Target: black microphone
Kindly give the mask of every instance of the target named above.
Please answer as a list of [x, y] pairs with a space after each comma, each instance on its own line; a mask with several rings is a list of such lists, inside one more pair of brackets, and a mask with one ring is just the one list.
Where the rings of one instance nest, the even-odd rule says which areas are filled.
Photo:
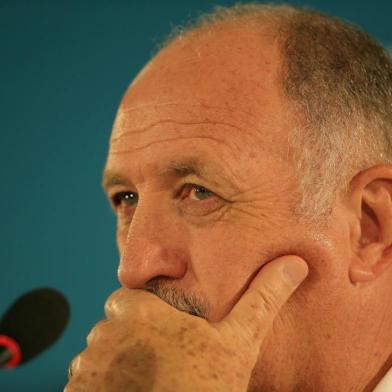
[[70, 314], [70, 309], [67, 299], [58, 291], [51, 288], [40, 288], [31, 291], [18, 298], [8, 309], [4, 316], [0, 319], [0, 367], [9, 368], [15, 367], [28, 361], [36, 356], [55, 342], [60, 337], [68, 322]]

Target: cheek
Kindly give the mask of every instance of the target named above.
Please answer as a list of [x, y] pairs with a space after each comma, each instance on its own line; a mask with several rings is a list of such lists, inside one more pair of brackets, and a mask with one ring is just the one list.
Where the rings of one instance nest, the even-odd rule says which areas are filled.
[[297, 225], [281, 225], [277, 231], [273, 228], [251, 229], [230, 224], [216, 224], [213, 229], [209, 228], [192, 233], [191, 257], [193, 273], [211, 307], [211, 321], [218, 321], [226, 315], [243, 294], [253, 278], [255, 273], [267, 262], [284, 255], [297, 255], [303, 258], [308, 264], [310, 271], [307, 279], [290, 302], [290, 307], [293, 312], [298, 306], [303, 312], [306, 308], [317, 309], [321, 297], [335, 296], [345, 284], [347, 277], [347, 255], [345, 251], [345, 239], [346, 233], [342, 230], [325, 233]]
[[222, 226], [216, 225], [212, 228], [192, 233], [191, 250], [192, 272], [203, 294], [210, 304], [210, 321], [214, 322], [218, 321], [228, 314], [231, 309], [241, 296], [249, 284], [254, 274], [262, 265], [268, 261], [271, 253], [271, 243], [265, 236], [256, 235], [252, 231], [232, 225], [227, 224]]
[[328, 290], [329, 287], [338, 287], [349, 283], [349, 278], [348, 271], [350, 259], [349, 245], [349, 234], [340, 229], [324, 233], [310, 233], [298, 241], [295, 241], [294, 250], [295, 254], [303, 258], [308, 264], [310, 269], [310, 273], [307, 280], [308, 284], [315, 288]]
[[292, 241], [287, 253], [297, 255], [305, 260], [309, 267], [309, 274], [306, 279], [285, 304], [276, 326], [276, 334], [282, 334], [294, 332], [300, 336], [300, 331], [307, 331], [303, 338], [310, 340], [305, 343], [311, 345], [323, 334], [328, 335], [336, 325], [342, 325], [351, 312], [350, 307], [353, 300], [350, 290], [351, 285], [348, 274], [349, 254], [347, 243], [348, 234], [345, 230], [343, 224], [326, 231], [309, 230], [304, 227], [297, 230], [297, 234], [292, 236]]

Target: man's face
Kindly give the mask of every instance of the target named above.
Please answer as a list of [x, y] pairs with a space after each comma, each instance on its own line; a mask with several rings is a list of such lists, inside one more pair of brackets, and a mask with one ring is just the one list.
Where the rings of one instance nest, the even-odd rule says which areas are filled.
[[[282, 389], [297, 380], [310, 378], [316, 355], [321, 364], [330, 355], [339, 360], [336, 351], [346, 353], [347, 327], [351, 330], [350, 337], [355, 337], [354, 321], [347, 317], [356, 301], [349, 288], [346, 267], [348, 229], [339, 220], [339, 205], [335, 206], [330, 222], [322, 230], [311, 225], [298, 223], [292, 211], [298, 198], [292, 166], [288, 159], [287, 137], [292, 125], [285, 109], [285, 99], [277, 81], [279, 54], [270, 38], [251, 31], [240, 33], [236, 30], [216, 29], [214, 37], [185, 38], [178, 40], [162, 51], [142, 72], [127, 91], [120, 106], [114, 126], [106, 168], [108, 172], [117, 174], [124, 179], [108, 189], [108, 196], [121, 203], [117, 208], [117, 241], [120, 254], [119, 280], [127, 288], [142, 288], [150, 290], [177, 308], [217, 322], [231, 310], [260, 268], [269, 261], [284, 254], [295, 254], [305, 259], [311, 269], [307, 280], [283, 308], [262, 349], [250, 388], [281, 385]], [[199, 166], [202, 176], [190, 173], [190, 165]]]

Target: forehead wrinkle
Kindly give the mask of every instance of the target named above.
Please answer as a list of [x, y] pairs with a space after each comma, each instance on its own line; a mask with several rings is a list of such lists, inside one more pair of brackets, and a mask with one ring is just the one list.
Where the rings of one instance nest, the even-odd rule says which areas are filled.
[[[231, 149], [229, 145], [225, 141], [208, 136], [201, 137], [189, 136], [185, 136], [183, 137], [169, 138], [148, 143], [142, 146], [129, 149], [119, 150], [111, 148], [108, 154], [114, 156], [125, 154], [133, 154], [141, 151], [153, 145], [163, 142], [170, 141], [174, 141], [192, 139], [211, 140], [217, 143], [222, 146], [222, 145], [229, 149]], [[237, 192], [239, 192], [240, 186], [238, 181], [244, 181], [244, 179], [238, 172], [234, 172], [226, 160], [221, 159], [220, 162], [218, 159], [217, 163], [223, 163], [225, 171], [231, 176], [231, 182], [236, 186]], [[192, 155], [198, 154], [202, 154], [204, 152], [192, 149]], [[230, 152], [231, 156], [233, 154]]]
[[[150, 127], [154, 128], [160, 126], [169, 128], [171, 123], [176, 128], [179, 134], [187, 134], [188, 130], [184, 127], [197, 127], [206, 128], [209, 132], [206, 134], [215, 134], [215, 129], [227, 139], [230, 139], [230, 144], [232, 144], [241, 155], [245, 154], [252, 157], [258, 155], [257, 147], [268, 144], [270, 152], [280, 152], [275, 151], [280, 144], [276, 142], [282, 127], [276, 128], [274, 123], [275, 117], [267, 115], [267, 111], [262, 115], [258, 121], [254, 121], [254, 117], [243, 114], [237, 116], [233, 115], [229, 116], [230, 110], [218, 111], [215, 109], [208, 109], [200, 111], [201, 105], [196, 105], [183, 110], [179, 109], [173, 105], [163, 104], [160, 108], [150, 104], [148, 105], [141, 105], [142, 109], [131, 110], [128, 114], [119, 109], [113, 128], [110, 143], [114, 145], [121, 142], [120, 137], [133, 134], [138, 137]], [[224, 134], [225, 130], [229, 134]], [[210, 125], [211, 129], [207, 129]]]
[[201, 136], [197, 137], [193, 136], [187, 136], [189, 137], [184, 136], [184, 137], [169, 138], [150, 142], [144, 145], [139, 147], [135, 147], [131, 149], [125, 150], [117, 150], [114, 148], [110, 148], [110, 153], [120, 154], [125, 153], [133, 153], [142, 150], [151, 146], [152, 145], [159, 143], [173, 141], [191, 139], [205, 139], [212, 140], [220, 144], [227, 144], [223, 141], [212, 137], [206, 136]]
[[146, 131], [152, 131], [155, 126], [162, 124], [188, 125], [222, 125], [233, 128], [238, 131], [245, 132], [243, 129], [235, 125], [231, 124], [227, 122], [202, 121], [194, 122], [176, 121], [167, 119], [168, 120], [161, 120], [143, 127], [129, 130], [129, 129], [123, 132], [112, 137], [112, 142], [118, 141], [118, 139], [131, 136], [137, 134], [142, 133]]
[[127, 129], [132, 128], [134, 133], [138, 132], [142, 132], [149, 127], [162, 123], [171, 122], [184, 125], [193, 124], [205, 124], [226, 125], [244, 133], [248, 129], [257, 130], [260, 122], [256, 117], [239, 111], [234, 111], [227, 109], [219, 109], [196, 105], [191, 106], [187, 105], [182, 105], [183, 110], [175, 105], [154, 105], [151, 104], [138, 107], [129, 108], [129, 111], [122, 105], [118, 111], [114, 122], [113, 129], [112, 138], [117, 137], [129, 132]]
[[[140, 131], [135, 132], [131, 131], [125, 132], [119, 135], [112, 136], [110, 143], [110, 152], [118, 153], [135, 151], [156, 143], [164, 141], [171, 141], [191, 139], [210, 140], [217, 143], [226, 145], [230, 149], [237, 154], [249, 153], [246, 146], [254, 144], [254, 139], [247, 143], [244, 143], [245, 136], [250, 137], [249, 133], [238, 127], [218, 122], [218, 123], [208, 121], [195, 123], [183, 122], [179, 123], [175, 121], [169, 121], [167, 122], [159, 122], [149, 127], [144, 131]], [[126, 147], [127, 144], [126, 139], [132, 136], [138, 135], [143, 132], [151, 132], [155, 130], [153, 128], [163, 124], [172, 124], [179, 127], [180, 129], [174, 129], [175, 133], [175, 137], [161, 136], [160, 140], [154, 140], [146, 143], [138, 147], [132, 147], [132, 149]], [[195, 132], [190, 133], [187, 129], [182, 129], [182, 127], [194, 127], [203, 126], [210, 125], [214, 127], [218, 127], [220, 132], [215, 132], [214, 129], [203, 128], [203, 127], [197, 129], [199, 136], [195, 136]], [[137, 139], [143, 144], [144, 135], [142, 137]], [[232, 131], [233, 127], [237, 133], [235, 135]], [[241, 138], [238, 138], [238, 132], [240, 132]], [[223, 137], [219, 135], [223, 132]], [[215, 137], [216, 133], [219, 137]], [[228, 128], [226, 133], [226, 128]]]
[[204, 110], [212, 109], [226, 111], [230, 113], [236, 112], [241, 113], [254, 118], [257, 119], [254, 113], [241, 109], [236, 108], [236, 109], [220, 106], [198, 103], [187, 103], [179, 101], [169, 101], [171, 102], [156, 103], [142, 104], [133, 106], [125, 107], [121, 106], [120, 109], [122, 112], [127, 113], [132, 111], [144, 109], [148, 108], [176, 106], [190, 107], [195, 108], [201, 108]]

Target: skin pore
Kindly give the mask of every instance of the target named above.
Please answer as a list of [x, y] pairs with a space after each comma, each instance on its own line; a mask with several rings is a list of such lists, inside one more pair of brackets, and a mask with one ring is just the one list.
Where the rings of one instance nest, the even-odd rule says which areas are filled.
[[[239, 299], [258, 270], [269, 261], [281, 255], [294, 254], [303, 258], [309, 265], [309, 276], [280, 312], [261, 350], [248, 391], [362, 391], [375, 386], [392, 363], [388, 357], [392, 351], [391, 308], [392, 268], [388, 269], [390, 257], [384, 257], [381, 269], [379, 261], [388, 249], [390, 220], [383, 225], [373, 216], [384, 215], [390, 210], [390, 194], [386, 185], [392, 175], [389, 167], [377, 168], [365, 174], [359, 173], [344, 198], [335, 201], [331, 215], [323, 226], [298, 221], [293, 213], [298, 197], [292, 165], [289, 160], [287, 140], [291, 125], [278, 78], [280, 55], [270, 32], [232, 25], [215, 26], [212, 33], [190, 34], [175, 41], [161, 51], [135, 79], [122, 100], [113, 129], [106, 168], [109, 177], [106, 188], [117, 214], [117, 242], [121, 258], [118, 274], [123, 287], [148, 289], [180, 310], [199, 315], [213, 322], [221, 320]], [[364, 189], [373, 201], [373, 213], [362, 214]], [[190, 173], [189, 164], [199, 165], [202, 176]], [[362, 249], [372, 241], [378, 241], [378, 247]], [[175, 164], [178, 169], [167, 171], [167, 167]], [[381, 174], [384, 180], [375, 182]]]

